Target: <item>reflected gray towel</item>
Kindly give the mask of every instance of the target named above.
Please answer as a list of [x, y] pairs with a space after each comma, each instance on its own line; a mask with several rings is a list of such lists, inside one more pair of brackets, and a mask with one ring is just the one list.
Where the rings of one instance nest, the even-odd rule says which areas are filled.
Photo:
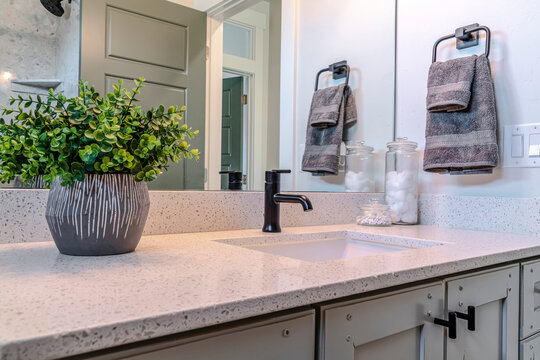
[[429, 72], [428, 81], [427, 110], [431, 112], [442, 111], [450, 112], [464, 110], [468, 108], [471, 95], [471, 87], [474, 76], [477, 55], [455, 59], [444, 62], [436, 62], [431, 65]]
[[341, 85], [315, 91], [313, 98], [307, 128], [305, 149], [302, 162], [302, 171], [313, 172], [313, 175], [337, 175], [339, 168], [339, 160], [341, 143], [343, 139], [344, 127], [349, 126], [355, 123], [357, 119], [357, 115], [355, 101], [350, 87], [341, 84]]
[[[338, 122], [343, 101], [350, 95], [350, 87], [345, 91], [345, 84], [340, 85], [318, 90], [314, 94], [312, 100], [309, 118], [309, 123], [312, 127], [325, 128], [335, 126]], [[356, 121], [356, 109], [354, 106], [354, 99], [349, 102], [345, 102], [349, 105], [345, 110], [346, 114], [345, 113], [346, 124]]]
[[[494, 87], [491, 75], [489, 61], [485, 55], [463, 58], [464, 62], [475, 59], [474, 74], [471, 91], [471, 96], [468, 107], [464, 110], [451, 112], [427, 112], [426, 138], [426, 146], [424, 156], [424, 170], [428, 172], [458, 174], [468, 174], [491, 173], [493, 168], [498, 165], [497, 127]], [[432, 67], [438, 64], [434, 63]]]

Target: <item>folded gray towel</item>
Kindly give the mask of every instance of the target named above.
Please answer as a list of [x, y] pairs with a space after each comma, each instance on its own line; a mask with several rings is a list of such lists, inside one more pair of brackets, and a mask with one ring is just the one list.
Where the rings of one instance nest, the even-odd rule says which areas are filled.
[[[340, 109], [345, 98], [348, 97], [349, 90], [345, 91], [345, 84], [340, 85], [318, 90], [314, 94], [312, 100], [309, 118], [309, 123], [312, 127], [325, 128], [335, 126], [338, 122], [338, 118], [340, 114]], [[354, 118], [346, 116], [346, 120], [350, 122], [356, 120], [356, 114], [348, 114], [350, 115], [354, 115]]]
[[[469, 105], [465, 110], [452, 112], [427, 112], [426, 145], [424, 156], [424, 170], [429, 172], [457, 174], [467, 174], [490, 173], [498, 164], [497, 125], [494, 88], [489, 62], [485, 54], [475, 58], [474, 75]], [[453, 62], [461, 60], [465, 62], [470, 62], [470, 58], [452, 60]], [[432, 67], [439, 65], [435, 63]]]
[[302, 162], [302, 171], [313, 172], [313, 175], [337, 175], [339, 168], [340, 145], [343, 140], [344, 127], [349, 126], [355, 123], [357, 119], [357, 115], [355, 101], [351, 89], [343, 84], [315, 91], [313, 98], [307, 128], [305, 149]]
[[436, 62], [432, 64], [429, 71], [428, 82], [427, 107], [428, 111], [432, 112], [439, 111], [445, 111], [450, 112], [464, 110], [469, 106], [469, 102], [471, 95], [471, 87], [474, 76], [477, 55], [468, 57], [455, 59], [444, 62]]

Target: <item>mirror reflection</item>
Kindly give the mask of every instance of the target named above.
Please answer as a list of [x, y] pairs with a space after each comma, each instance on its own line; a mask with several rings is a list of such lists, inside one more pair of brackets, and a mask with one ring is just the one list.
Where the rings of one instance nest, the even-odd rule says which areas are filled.
[[[245, 0], [230, 8], [215, 0], [163, 0], [143, 1], [109, 0], [67, 0], [49, 1], [46, 7], [36, 0], [5, 0], [0, 3], [0, 104], [7, 105], [11, 96], [47, 93], [49, 88], [68, 97], [77, 96], [77, 82], [82, 79], [94, 85], [101, 94], [112, 91], [112, 85], [122, 79], [126, 88], [134, 87], [133, 78], [146, 77], [146, 85], [140, 96], [143, 109], [169, 103], [186, 107], [184, 121], [200, 133], [191, 143], [201, 154], [199, 161], [183, 161], [172, 166], [149, 185], [150, 190], [262, 190], [264, 186], [264, 171], [274, 169], [291, 169], [292, 173], [283, 177], [282, 190], [309, 191], [346, 191], [383, 192], [384, 156], [387, 142], [393, 139], [394, 123], [395, 0], [387, 0], [374, 3], [367, 0], [343, 0], [337, 9], [330, 0]], [[20, 181], [2, 186], [21, 186]], [[328, 69], [334, 62], [343, 65]]]

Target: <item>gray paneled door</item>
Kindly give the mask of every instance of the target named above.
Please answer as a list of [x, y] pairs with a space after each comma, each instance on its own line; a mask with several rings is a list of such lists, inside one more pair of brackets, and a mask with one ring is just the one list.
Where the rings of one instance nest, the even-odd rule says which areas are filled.
[[81, 79], [93, 84], [100, 93], [112, 90], [112, 84], [123, 78], [125, 86], [129, 88], [133, 85], [132, 79], [143, 77], [148, 81], [140, 96], [143, 108], [154, 107], [160, 104], [186, 106], [185, 120], [191, 127], [200, 131], [199, 135], [192, 141], [192, 148], [198, 148], [201, 154], [201, 161], [183, 161], [178, 164], [171, 164], [169, 171], [150, 184], [150, 188], [163, 190], [196, 189], [204, 189], [205, 92], [206, 60], [206, 14], [165, 0], [82, 0]]

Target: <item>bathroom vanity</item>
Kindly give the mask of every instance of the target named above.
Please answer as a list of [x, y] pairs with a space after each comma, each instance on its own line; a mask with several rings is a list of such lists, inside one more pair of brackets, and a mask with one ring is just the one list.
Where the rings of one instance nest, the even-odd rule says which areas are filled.
[[[149, 81], [140, 104], [145, 109], [164, 103], [187, 107], [186, 122], [200, 133], [189, 143], [202, 152], [200, 161], [177, 164], [151, 184], [151, 190], [261, 190], [268, 186], [266, 194], [241, 191], [230, 192], [150, 191], [151, 207], [143, 239], [135, 252], [112, 257], [72, 257], [58, 254], [44, 218], [47, 191], [1, 189], [0, 203], [0, 360], [81, 359], [179, 359], [346, 360], [350, 359], [449, 360], [532, 360], [540, 358], [540, 235], [511, 235], [511, 231], [540, 234], [538, 169], [515, 167], [540, 166], [537, 124], [525, 124], [538, 114], [537, 71], [529, 64], [540, 55], [536, 47], [539, 6], [535, 1], [508, 2], [466, 1], [462, 3], [374, 1], [289, 0], [263, 1], [122, 0], [44, 1], [0, 1], [0, 105], [8, 105], [10, 96], [47, 95], [50, 88], [69, 97], [77, 96], [79, 80], [88, 81], [104, 94], [121, 78], [128, 88], [141, 75]], [[377, 228], [333, 224], [353, 223], [363, 203], [384, 197], [385, 177], [381, 155], [396, 136], [407, 136], [425, 150], [426, 83], [433, 45], [441, 35], [480, 19], [494, 29], [493, 45], [486, 37], [478, 38], [481, 53], [492, 45], [493, 77], [497, 95], [498, 125], [505, 125], [504, 167], [490, 176], [421, 176], [420, 225]], [[347, 81], [357, 101], [357, 121], [343, 138], [374, 159], [370, 171], [358, 168], [351, 173], [356, 188], [370, 193], [327, 193], [351, 189], [342, 170], [335, 176], [315, 176], [301, 171], [313, 90], [338, 85]], [[454, 43], [440, 46], [435, 60], [446, 60], [465, 55]], [[267, 169], [292, 169], [279, 189], [275, 172], [265, 176]], [[416, 182], [395, 182], [395, 193], [416, 188]], [[426, 224], [501, 231], [491, 232], [450, 229]], [[345, 60], [348, 71], [344, 80], [335, 66]], [[280, 191], [310, 192], [309, 200]], [[221, 171], [236, 173], [231, 186]], [[298, 201], [309, 216], [295, 206], [277, 204]], [[261, 233], [266, 198], [265, 230], [283, 233]], [[422, 17], [422, 31], [418, 31], [418, 17]], [[406, 205], [408, 216], [417, 211]]]
[[[0, 304], [3, 327], [0, 333], [0, 359], [46, 359], [66, 357], [89, 359], [208, 359], [217, 354], [224, 359], [352, 359], [356, 356], [394, 358], [397, 353], [400, 359], [441, 359], [446, 351], [446, 359], [481, 358], [518, 359], [520, 339], [523, 359], [531, 359], [539, 341], [535, 335], [540, 329], [540, 317], [537, 311], [535, 285], [540, 276], [540, 238], [532, 236], [450, 229], [429, 226], [378, 228], [361, 227], [356, 225], [332, 225], [328, 226], [285, 228], [281, 234], [263, 234], [258, 230], [248, 230], [152, 236], [145, 237], [135, 253], [113, 257], [85, 258], [59, 255], [51, 242], [3, 245], [0, 251], [0, 273], [3, 289]], [[452, 315], [457, 313], [453, 340]], [[470, 314], [473, 306], [474, 320], [462, 319]]]

